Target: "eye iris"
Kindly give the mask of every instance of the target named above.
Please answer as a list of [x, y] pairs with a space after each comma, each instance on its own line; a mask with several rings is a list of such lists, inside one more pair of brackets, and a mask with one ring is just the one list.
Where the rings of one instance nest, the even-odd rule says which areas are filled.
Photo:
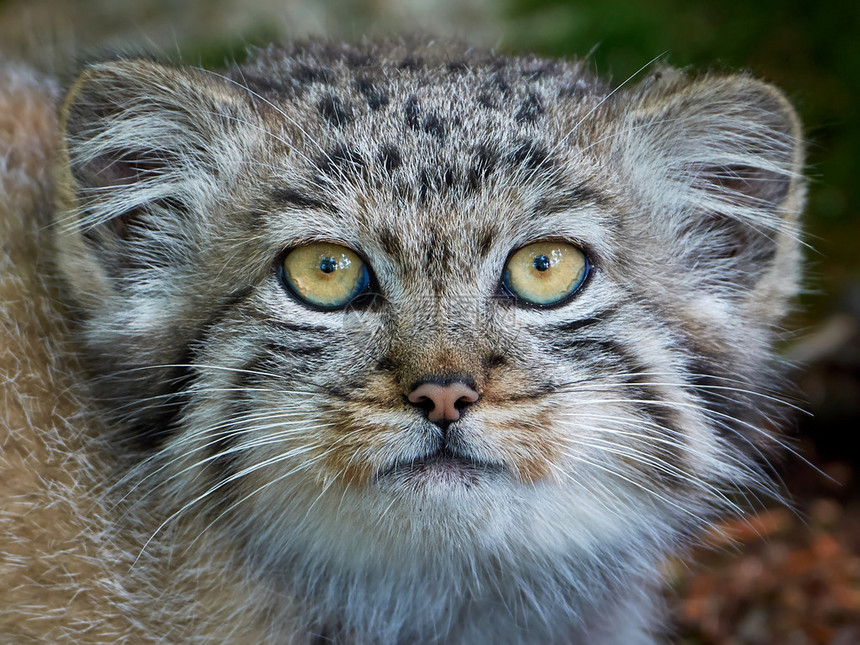
[[536, 270], [543, 272], [549, 269], [552, 265], [551, 261], [547, 256], [542, 254], [535, 257], [533, 261], [533, 265]]
[[558, 241], [534, 243], [521, 248], [512, 254], [505, 267], [502, 282], [507, 291], [522, 301], [539, 306], [547, 306], [561, 302], [577, 291], [583, 283], [588, 271], [588, 262], [583, 252], [574, 245]]
[[317, 243], [294, 248], [283, 258], [282, 279], [287, 289], [300, 300], [308, 304], [325, 309], [337, 309], [345, 306], [356, 297], [368, 289], [370, 282], [369, 272], [363, 261], [350, 248], [328, 243]]

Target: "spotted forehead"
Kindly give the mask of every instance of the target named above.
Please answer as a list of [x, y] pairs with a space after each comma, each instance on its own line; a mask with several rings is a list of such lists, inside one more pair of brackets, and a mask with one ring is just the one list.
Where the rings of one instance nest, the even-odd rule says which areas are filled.
[[590, 110], [605, 94], [605, 88], [584, 74], [580, 64], [529, 58], [473, 57], [450, 49], [416, 52], [400, 47], [379, 50], [319, 46], [305, 50], [289, 51], [271, 47], [241, 69], [241, 82], [279, 109], [274, 117], [289, 132], [299, 160], [317, 187], [356, 184], [368, 188], [388, 186], [401, 197], [424, 200], [433, 195], [459, 195], [474, 192], [502, 174], [544, 182], [554, 174], [560, 145], [576, 115]]

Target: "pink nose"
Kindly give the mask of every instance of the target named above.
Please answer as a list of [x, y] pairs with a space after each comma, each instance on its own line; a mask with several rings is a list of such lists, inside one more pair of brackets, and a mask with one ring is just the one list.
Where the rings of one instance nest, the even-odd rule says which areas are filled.
[[462, 381], [453, 381], [446, 384], [442, 384], [431, 382], [424, 382], [418, 385], [407, 397], [410, 402], [417, 405], [428, 409], [427, 419], [435, 423], [456, 421], [460, 416], [460, 409], [479, 400], [479, 395], [475, 390]]

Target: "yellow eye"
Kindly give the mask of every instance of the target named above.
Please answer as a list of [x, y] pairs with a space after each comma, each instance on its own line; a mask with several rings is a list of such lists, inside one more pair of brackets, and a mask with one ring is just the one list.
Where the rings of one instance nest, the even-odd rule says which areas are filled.
[[364, 263], [355, 252], [343, 246], [327, 243], [318, 243], [298, 247], [289, 252], [283, 262], [283, 279], [288, 288], [301, 300], [313, 306], [325, 309], [335, 309], [344, 307], [356, 297], [367, 291], [370, 283], [369, 272]]
[[556, 304], [575, 292], [582, 285], [588, 273], [589, 264], [583, 252], [573, 245], [558, 241], [549, 241], [530, 244], [514, 252], [506, 264], [502, 282], [505, 289], [513, 295], [528, 303], [543, 306]]

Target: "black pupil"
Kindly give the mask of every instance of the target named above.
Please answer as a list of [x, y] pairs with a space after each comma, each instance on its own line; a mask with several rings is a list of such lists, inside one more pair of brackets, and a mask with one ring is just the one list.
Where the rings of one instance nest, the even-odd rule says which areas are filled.
[[549, 258], [545, 255], [540, 255], [535, 257], [533, 261], [533, 265], [537, 270], [542, 272], [548, 270], [551, 266], [551, 262]]
[[321, 259], [319, 266], [321, 271], [327, 274], [331, 273], [337, 269], [337, 263], [334, 258], [328, 257]]

